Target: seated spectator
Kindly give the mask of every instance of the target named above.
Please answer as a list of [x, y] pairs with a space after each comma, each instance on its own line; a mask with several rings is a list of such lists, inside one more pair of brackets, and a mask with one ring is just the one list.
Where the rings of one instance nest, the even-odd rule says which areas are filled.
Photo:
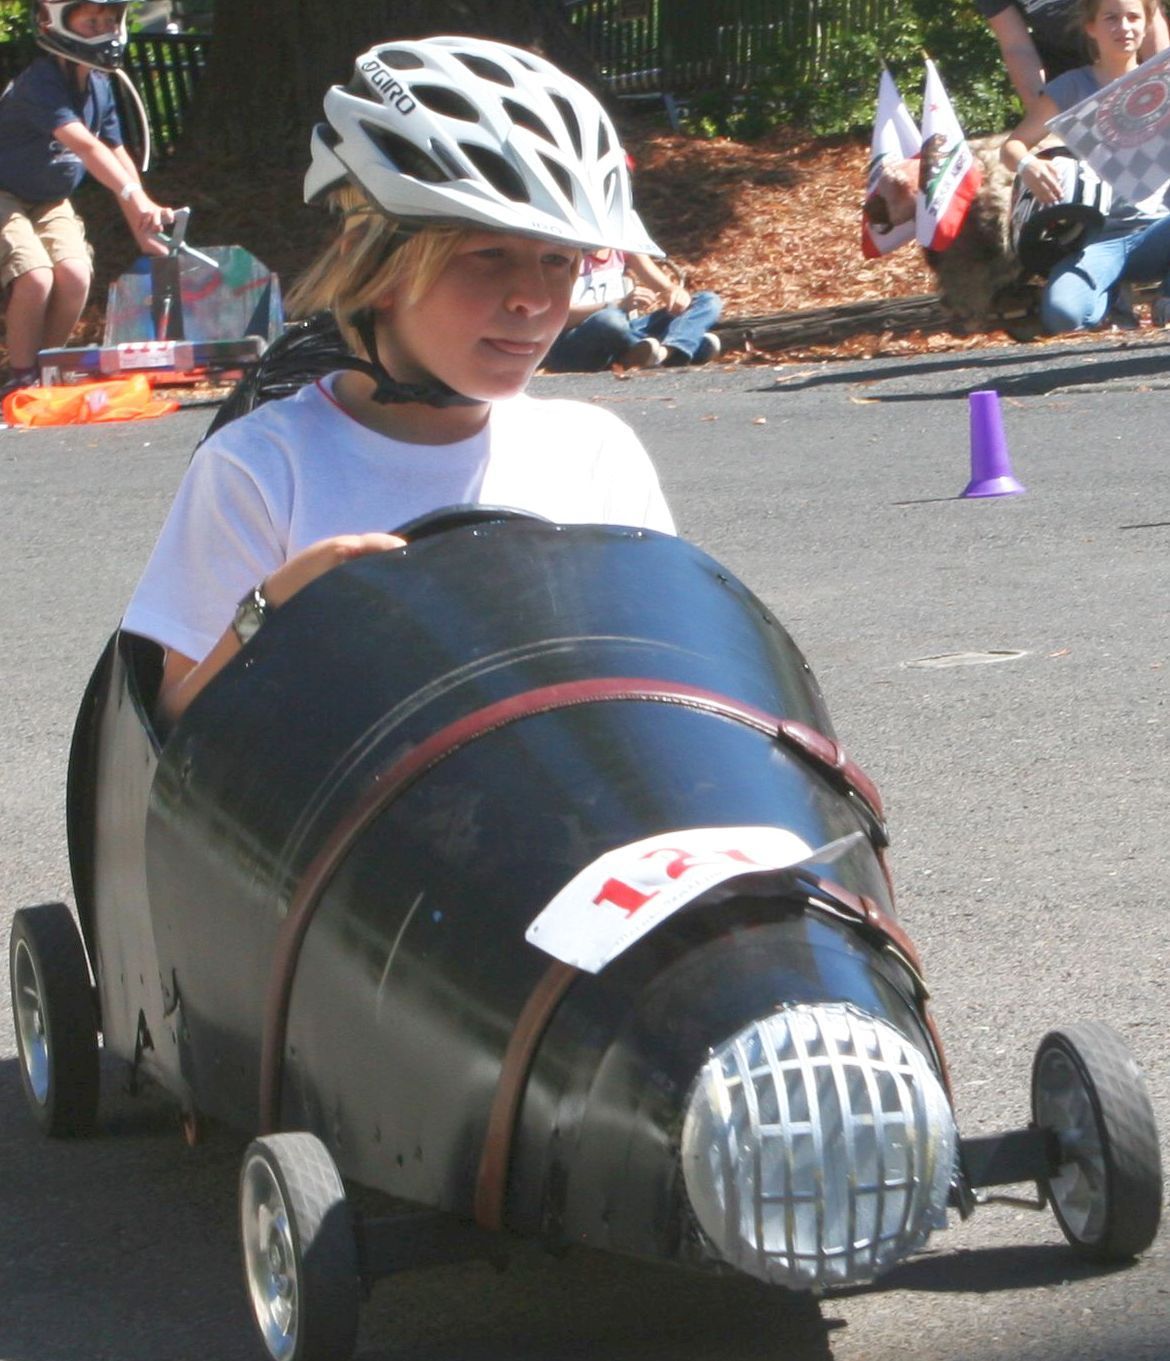
[[719, 339], [711, 330], [722, 310], [722, 302], [712, 291], [691, 294], [648, 256], [604, 250], [585, 255], [571, 303], [567, 324], [549, 352], [544, 367], [551, 372], [598, 371], [617, 364], [627, 368], [706, 363], [717, 356], [721, 350]]
[[3, 291], [10, 374], [0, 393], [38, 384], [38, 351], [65, 345], [83, 311], [92, 281], [92, 252], [71, 197], [87, 174], [112, 192], [142, 253], [166, 254], [156, 235], [173, 220], [173, 211], [154, 202], [143, 187], [137, 168], [124, 145], [111, 74], [123, 66], [127, 39], [126, 4], [116, 0], [69, 3], [65, 0], [40, 0], [32, 9], [35, 39], [42, 52], [5, 88], [0, 105], [0, 287]]
[[[1055, 334], [1097, 326], [1105, 322], [1123, 284], [1157, 282], [1161, 292], [1151, 311], [1156, 325], [1170, 325], [1170, 180], [1151, 197], [1132, 204], [1114, 195], [1105, 224], [1086, 233], [1073, 252], [1061, 259], [1050, 272], [1041, 300], [1041, 322], [1048, 333]], [[1014, 171], [1040, 204], [1053, 205], [1062, 202], [1063, 188], [1056, 166], [1033, 151], [1049, 137], [1047, 121], [1138, 67], [1140, 46], [1159, 12], [1158, 0], [1079, 0], [1080, 22], [1094, 60], [1049, 81], [1028, 114], [1002, 145], [1001, 158], [1009, 170]]]
[[[999, 45], [1005, 69], [1026, 113], [1030, 113], [1039, 99], [1047, 81], [1087, 63], [1093, 55], [1086, 45], [1078, 15], [1078, 0], [976, 0], [976, 5]], [[1138, 58], [1144, 60], [1170, 45], [1170, 33], [1160, 0], [1152, 9]]]

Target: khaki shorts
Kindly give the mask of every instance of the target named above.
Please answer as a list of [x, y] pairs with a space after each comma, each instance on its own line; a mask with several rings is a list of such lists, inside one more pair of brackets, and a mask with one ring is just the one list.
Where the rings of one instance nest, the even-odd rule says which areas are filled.
[[68, 200], [45, 203], [28, 203], [0, 189], [0, 285], [7, 287], [17, 278], [35, 268], [49, 268], [64, 261], [81, 260], [92, 264], [92, 250], [86, 240], [84, 224]]

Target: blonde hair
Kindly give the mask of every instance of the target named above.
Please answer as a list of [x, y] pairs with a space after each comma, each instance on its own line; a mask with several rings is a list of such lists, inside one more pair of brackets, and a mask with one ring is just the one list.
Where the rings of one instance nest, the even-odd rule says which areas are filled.
[[349, 347], [357, 354], [364, 350], [354, 324], [354, 317], [372, 308], [388, 290], [405, 285], [404, 302], [412, 305], [430, 289], [462, 243], [477, 230], [461, 225], [438, 224], [425, 227], [404, 238], [401, 223], [372, 206], [359, 189], [346, 185], [333, 192], [331, 204], [343, 217], [340, 233], [296, 282], [285, 300], [289, 316], [307, 316], [323, 310], [331, 311]]

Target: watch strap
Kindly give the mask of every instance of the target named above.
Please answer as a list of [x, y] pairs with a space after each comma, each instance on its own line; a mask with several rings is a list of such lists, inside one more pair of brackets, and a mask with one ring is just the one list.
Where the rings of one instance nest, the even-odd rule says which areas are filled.
[[249, 591], [238, 603], [232, 623], [232, 628], [241, 646], [246, 646], [265, 621], [270, 607], [264, 595], [264, 582], [260, 582]]

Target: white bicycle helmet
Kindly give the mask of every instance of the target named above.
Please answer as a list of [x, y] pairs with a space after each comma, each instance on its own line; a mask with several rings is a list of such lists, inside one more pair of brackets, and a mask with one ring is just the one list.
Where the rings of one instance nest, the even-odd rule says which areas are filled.
[[611, 121], [593, 94], [547, 61], [522, 49], [483, 39], [449, 36], [382, 43], [358, 57], [350, 84], [331, 87], [324, 99], [325, 120], [313, 130], [311, 164], [305, 179], [305, 201], [314, 202], [342, 183], [351, 182], [390, 216], [418, 224], [433, 221], [464, 224], [556, 241], [581, 249], [608, 247], [634, 253], [662, 255], [634, 210], [625, 154]]
[[1037, 152], [1038, 157], [1053, 161], [1062, 179], [1062, 199], [1058, 204], [1041, 205], [1018, 174], [1013, 189], [1010, 224], [1012, 245], [1024, 269], [1033, 274], [1046, 277], [1059, 260], [1079, 248], [1087, 231], [1104, 223], [1110, 211], [1112, 196], [1110, 186], [1099, 178], [1093, 170], [1064, 147], [1050, 147]]
[[124, 62], [127, 40], [126, 12], [128, 7], [125, 0], [93, 0], [93, 2], [119, 11], [117, 28], [113, 32], [90, 38], [80, 36], [68, 29], [67, 22], [71, 10], [76, 7], [78, 0], [34, 0], [34, 23], [36, 43], [44, 50], [82, 65], [109, 71], [119, 70]]

